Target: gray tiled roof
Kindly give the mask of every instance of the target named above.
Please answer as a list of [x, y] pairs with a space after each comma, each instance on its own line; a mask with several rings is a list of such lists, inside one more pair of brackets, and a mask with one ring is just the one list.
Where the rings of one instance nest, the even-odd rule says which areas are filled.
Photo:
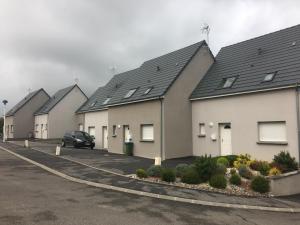
[[[300, 82], [300, 25], [285, 29], [239, 43], [222, 48], [216, 57], [216, 61], [198, 85], [191, 95], [191, 99], [202, 98], [244, 92], [253, 91], [286, 86], [293, 85]], [[224, 78], [237, 76], [236, 80], [233, 84], [231, 88], [222, 89], [220, 86]], [[277, 73], [271, 82], [262, 82], [267, 73], [277, 72]]]
[[[163, 96], [185, 67], [202, 46], [206, 45], [205, 40], [197, 43], [150, 60], [146, 61], [138, 68], [121, 74], [115, 75], [107, 85], [97, 90], [92, 96], [78, 111], [79, 112], [100, 110], [109, 106], [133, 102], [134, 101], [142, 101], [160, 97]], [[138, 89], [130, 98], [124, 98], [130, 89]], [[116, 83], [118, 83], [118, 79], [123, 79], [122, 84], [119, 88], [114, 88]], [[108, 104], [104, 106], [103, 103], [107, 97], [111, 98]], [[150, 87], [153, 89], [146, 95], [143, 93]], [[91, 108], [91, 104], [97, 101], [95, 106]], [[106, 90], [112, 90], [111, 92]]]
[[103, 102], [108, 98], [112, 98], [117, 90], [121, 88], [124, 84], [132, 76], [136, 73], [137, 69], [135, 69], [119, 74], [115, 75], [105, 86], [101, 87], [98, 88], [92, 95], [77, 111], [77, 113], [80, 113], [90, 111], [94, 111], [101, 110], [107, 108], [107, 107], [110, 102], [109, 103], [104, 105]]
[[73, 88], [77, 86], [78, 85], [73, 85], [68, 87], [67, 87], [58, 91], [42, 106], [35, 114], [36, 115], [40, 115], [49, 113], [51, 109], [65, 97]]
[[6, 116], [12, 116], [27, 103], [37, 94], [41, 91], [45, 92], [45, 94], [47, 94], [44, 89], [41, 88], [41, 89], [34, 91], [30, 93], [24, 98], [19, 102], [11, 109], [7, 112]]

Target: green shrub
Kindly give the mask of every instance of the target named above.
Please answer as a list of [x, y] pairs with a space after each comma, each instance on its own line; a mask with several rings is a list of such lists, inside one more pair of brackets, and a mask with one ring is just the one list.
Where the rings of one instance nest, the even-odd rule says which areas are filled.
[[233, 163], [235, 168], [239, 169], [242, 165], [249, 166], [251, 162], [251, 158], [250, 155], [246, 154], [244, 154], [246, 155], [243, 154], [239, 155], [234, 163]]
[[253, 175], [247, 166], [243, 165], [241, 165], [239, 169], [239, 175], [244, 178], [249, 179], [250, 179], [254, 176]]
[[250, 165], [249, 165], [252, 170], [259, 171], [259, 166], [260, 168], [261, 161], [255, 160], [254, 160], [250, 162]]
[[147, 174], [145, 170], [143, 169], [138, 169], [136, 172], [137, 177], [142, 178], [147, 178]]
[[225, 189], [227, 185], [227, 181], [224, 175], [218, 174], [217, 175], [213, 175], [210, 179], [209, 181], [209, 185], [215, 188]]
[[227, 170], [226, 166], [222, 164], [217, 164], [216, 168], [214, 172], [214, 174], [221, 174], [225, 175]]
[[281, 169], [283, 170], [280, 170], [284, 173], [296, 170], [298, 169], [298, 165], [294, 157], [291, 157], [290, 153], [288, 152], [282, 151], [277, 155], [275, 155], [273, 161], [278, 164], [282, 167]]
[[176, 176], [178, 177], [182, 177], [183, 173], [189, 168], [189, 165], [188, 164], [180, 163], [182, 164], [178, 164], [175, 169], [176, 171]]
[[268, 162], [264, 161], [262, 161], [259, 166], [259, 168], [258, 168], [260, 173], [262, 174], [260, 175], [267, 176], [269, 174], [270, 166]]
[[281, 174], [281, 172], [278, 168], [274, 167], [272, 167], [269, 172], [269, 175], [272, 176], [276, 176]]
[[210, 156], [205, 155], [197, 158], [194, 163], [196, 169], [199, 175], [201, 182], [205, 182], [209, 180], [212, 175], [215, 171], [216, 167], [216, 160], [214, 159]]
[[230, 180], [229, 180], [231, 184], [235, 185], [239, 185], [237, 186], [241, 185], [241, 177], [237, 174], [233, 174], [232, 176], [231, 174]]
[[256, 178], [255, 176], [251, 183], [251, 189], [255, 191], [260, 193], [264, 193], [268, 192], [270, 188], [269, 181], [270, 180], [268, 180], [264, 177], [260, 176], [256, 176]]
[[234, 163], [234, 161], [236, 161], [238, 157], [237, 155], [228, 155], [224, 157], [228, 158], [227, 159], [229, 163], [229, 166], [231, 167], [235, 166], [233, 165]]
[[229, 160], [228, 162], [227, 158], [223, 157], [219, 157], [217, 160], [217, 164], [221, 164], [225, 166], [226, 167], [230, 166], [229, 165]]
[[199, 184], [200, 182], [200, 178], [198, 172], [194, 169], [190, 167], [191, 168], [189, 168], [185, 171], [184, 172], [182, 176], [181, 180], [183, 183], [192, 184]]
[[162, 172], [161, 177], [163, 181], [170, 182], [174, 182], [176, 178], [176, 175], [174, 170], [169, 168], [165, 168], [167, 169], [163, 169]]
[[158, 165], [153, 165], [147, 169], [147, 175], [151, 177], [161, 177], [162, 169], [162, 167]]
[[236, 169], [235, 168], [231, 168], [230, 171], [230, 173], [231, 175], [236, 174]]

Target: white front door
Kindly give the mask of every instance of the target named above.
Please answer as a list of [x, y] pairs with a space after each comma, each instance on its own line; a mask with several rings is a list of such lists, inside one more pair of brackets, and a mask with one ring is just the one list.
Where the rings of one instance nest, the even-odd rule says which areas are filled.
[[220, 124], [219, 127], [220, 133], [220, 137], [221, 155], [223, 156], [228, 155], [232, 155], [232, 148], [231, 131], [231, 124], [229, 123], [225, 124]]
[[106, 149], [108, 148], [108, 131], [107, 126], [103, 126], [103, 134], [102, 132], [103, 136], [102, 139], [103, 137], [103, 148]]
[[124, 142], [129, 142], [131, 138], [130, 134], [130, 130], [128, 125], [124, 125]]

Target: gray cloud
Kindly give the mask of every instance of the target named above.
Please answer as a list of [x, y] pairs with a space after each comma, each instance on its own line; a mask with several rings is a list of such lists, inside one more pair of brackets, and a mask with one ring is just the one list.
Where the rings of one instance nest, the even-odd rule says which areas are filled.
[[299, 8], [300, 2], [289, 0], [282, 1], [276, 0], [234, 0], [230, 1], [214, 0], [210, 1], [190, 0], [155, 0], [151, 1], [141, 0], [118, 0], [30, 0], [26, 1], [12, 0], [0, 0], [0, 99], [5, 98], [9, 100], [9, 107], [11, 107], [26, 94], [28, 88], [35, 89], [42, 87], [52, 94], [58, 89], [74, 83], [74, 78], [79, 77], [79, 85], [90, 95], [97, 87], [105, 84], [112, 76], [111, 67], [116, 66], [116, 71], [121, 72], [138, 66], [146, 60], [199, 41], [205, 38], [200, 29], [204, 22], [211, 26], [210, 47], [215, 55], [221, 47], [280, 29], [298, 24], [300, 20]]

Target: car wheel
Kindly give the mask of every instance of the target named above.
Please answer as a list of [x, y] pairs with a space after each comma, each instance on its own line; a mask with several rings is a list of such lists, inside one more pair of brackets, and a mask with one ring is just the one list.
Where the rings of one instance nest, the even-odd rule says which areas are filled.
[[61, 146], [64, 147], [66, 146], [65, 142], [63, 141], [62, 140]]
[[91, 148], [92, 151], [94, 148], [94, 146], [89, 147]]

